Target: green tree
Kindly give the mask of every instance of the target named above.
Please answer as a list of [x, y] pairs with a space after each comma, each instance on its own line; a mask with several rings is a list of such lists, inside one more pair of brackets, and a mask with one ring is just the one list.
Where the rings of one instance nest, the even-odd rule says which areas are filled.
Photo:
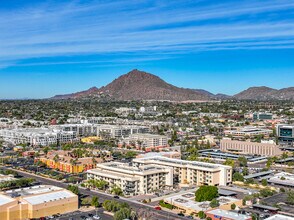
[[294, 205], [294, 191], [290, 190], [292, 191], [290, 191], [287, 193], [287, 197], [286, 202], [291, 205]]
[[195, 201], [200, 202], [205, 201], [209, 201], [213, 200], [213, 199], [218, 197], [218, 188], [215, 186], [211, 186], [203, 185], [205, 186], [200, 186], [198, 190], [195, 193]]
[[114, 216], [114, 220], [122, 220], [130, 218], [131, 212], [132, 211], [128, 208], [123, 208], [121, 209], [116, 212], [115, 212]]
[[225, 162], [224, 161], [224, 165], [228, 165], [229, 166], [234, 167], [235, 161], [231, 159], [227, 158]]
[[247, 167], [247, 159], [243, 156], [241, 157], [238, 158], [238, 159], [240, 167]]
[[235, 172], [233, 175], [233, 181], [239, 181], [243, 182], [244, 180], [244, 178], [242, 174], [238, 172]]
[[70, 185], [66, 188], [75, 194], [78, 195], [79, 194], [79, 190], [78, 186], [74, 185]]
[[262, 179], [261, 183], [263, 186], [267, 186], [268, 184], [267, 180], [266, 179]]
[[97, 196], [93, 196], [91, 201], [91, 205], [97, 208], [98, 207], [100, 206], [99, 200]]
[[231, 209], [234, 210], [236, 209], [236, 204], [234, 203], [232, 204], [231, 205]]
[[206, 213], [205, 215], [204, 211], [200, 211], [198, 212], [198, 216], [200, 219], [204, 219], [206, 217]]
[[123, 191], [122, 190], [119, 186], [115, 185], [114, 185], [111, 190], [111, 193], [117, 195], [121, 196], [122, 194], [123, 196]]
[[215, 208], [219, 206], [220, 205], [218, 200], [216, 199], [212, 199], [210, 203], [210, 207], [213, 208]]

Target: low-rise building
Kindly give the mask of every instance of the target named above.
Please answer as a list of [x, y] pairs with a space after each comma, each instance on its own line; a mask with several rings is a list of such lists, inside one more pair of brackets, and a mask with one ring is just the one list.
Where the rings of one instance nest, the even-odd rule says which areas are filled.
[[[186, 214], [186, 215], [190, 215], [194, 214], [195, 215], [199, 212], [205, 210], [212, 210], [211, 206], [210, 205], [210, 201], [206, 201], [200, 202], [195, 201], [195, 193], [189, 192], [184, 192], [184, 193], [164, 198], [164, 202], [172, 205], [182, 212]], [[219, 208], [223, 210], [229, 210], [231, 209], [231, 205], [234, 204], [239, 207], [242, 206], [242, 200], [227, 196], [225, 197], [221, 196], [217, 198], [216, 198], [219, 204]]]
[[167, 137], [163, 135], [147, 134], [133, 134], [128, 137], [123, 139], [119, 141], [118, 146], [120, 147], [124, 147], [122, 146], [128, 147], [145, 150], [146, 151], [148, 152], [154, 150], [160, 150], [160, 149], [168, 147], [168, 139]]
[[236, 129], [226, 130], [224, 131], [225, 135], [230, 135], [234, 137], [254, 137], [260, 135], [268, 136], [273, 133], [273, 130], [262, 128], [247, 126], [249, 127], [241, 127]]
[[169, 188], [173, 186], [173, 173], [171, 168], [155, 165], [150, 165], [136, 166], [130, 165], [126, 163], [114, 162], [98, 164], [96, 168], [87, 171], [87, 180], [92, 179], [103, 180], [109, 183], [109, 186], [112, 187], [116, 186], [120, 187], [125, 195], [132, 195], [145, 194], [153, 192], [159, 189]]
[[194, 161], [189, 161], [178, 159], [174, 159], [160, 156], [156, 156], [151, 158], [147, 157], [148, 158], [139, 158], [133, 159], [133, 163], [139, 165], [144, 165], [151, 164], [163, 166], [172, 168], [173, 172], [173, 178], [174, 184], [180, 183], [178, 184], [199, 185], [205, 185], [224, 186], [230, 184], [232, 181], [232, 167], [224, 165], [204, 162]]
[[224, 139], [220, 141], [220, 150], [226, 152], [233, 152], [243, 154], [261, 155], [264, 156], [277, 156], [282, 155], [283, 151], [279, 148], [279, 146], [273, 143], [263, 143], [244, 141], [240, 141], [225, 139]]
[[281, 172], [274, 175], [274, 176], [269, 178], [268, 181], [269, 183], [281, 186], [288, 187], [292, 187], [290, 188], [294, 187], [294, 174], [289, 173], [285, 172]]
[[62, 188], [57, 187], [48, 185], [39, 185], [41, 186], [36, 186], [25, 188], [11, 190], [0, 193], [0, 220], [15, 220], [28, 219], [39, 218], [53, 215], [58, 213], [63, 214], [63, 213], [76, 211], [78, 208], [78, 196], [69, 191]]
[[212, 220], [246, 220], [250, 220], [253, 218], [249, 215], [246, 215], [238, 213], [239, 212], [234, 212], [226, 210], [220, 209], [214, 209], [205, 212], [207, 219], [208, 217]]

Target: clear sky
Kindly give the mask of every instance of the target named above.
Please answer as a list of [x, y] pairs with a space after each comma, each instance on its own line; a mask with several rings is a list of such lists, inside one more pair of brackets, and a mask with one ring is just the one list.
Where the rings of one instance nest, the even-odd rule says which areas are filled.
[[22, 0], [4, 1], [0, 0], [0, 98], [42, 98], [84, 90], [94, 86], [101, 87], [119, 76], [135, 68], [149, 72], [159, 76], [166, 81], [180, 87], [204, 89], [214, 93], [234, 94], [251, 86], [259, 86], [263, 85], [278, 88], [294, 86], [294, 0], [259, 1], [253, 0], [240, 1], [236, 0], [209, 1], [205, 0], [133, 0], [109, 1], [97, 0], [74, 1], [52, 0], [45, 1], [33, 0]]

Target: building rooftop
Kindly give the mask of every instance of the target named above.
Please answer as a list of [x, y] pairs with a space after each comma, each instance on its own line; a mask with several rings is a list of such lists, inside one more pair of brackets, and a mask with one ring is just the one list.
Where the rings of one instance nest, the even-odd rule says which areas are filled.
[[5, 195], [1, 194], [0, 195], [0, 206], [1, 206], [7, 203], [14, 201], [15, 200]]
[[55, 191], [57, 192], [52, 192], [39, 195], [32, 196], [24, 198], [24, 200], [33, 205], [40, 204], [53, 201], [69, 198], [77, 196], [72, 193], [68, 191]]
[[244, 179], [248, 179], [260, 177], [268, 175], [273, 173], [273, 171], [263, 171], [265, 172], [261, 172], [248, 175], [244, 176]]
[[285, 172], [281, 172], [276, 174], [268, 180], [268, 182], [277, 184], [281, 185], [290, 186], [294, 186], [294, 174], [289, 173]]
[[219, 209], [214, 209], [209, 211], [205, 212], [213, 215], [223, 217], [229, 219], [240, 220], [244, 220], [251, 219], [251, 216], [242, 214], [239, 214], [235, 212]]
[[[209, 201], [201, 202], [196, 202], [195, 199], [195, 194], [190, 192], [185, 192], [182, 194], [176, 195], [165, 198], [164, 201], [176, 206], [194, 210], [197, 212], [211, 209]], [[220, 205], [225, 205], [223, 204], [231, 203], [239, 201], [238, 199], [231, 197], [225, 196], [221, 196], [216, 199], [218, 200]]]
[[267, 220], [293, 220], [293, 217], [288, 216], [280, 214], [275, 214], [277, 215], [274, 215], [268, 218], [265, 219]]

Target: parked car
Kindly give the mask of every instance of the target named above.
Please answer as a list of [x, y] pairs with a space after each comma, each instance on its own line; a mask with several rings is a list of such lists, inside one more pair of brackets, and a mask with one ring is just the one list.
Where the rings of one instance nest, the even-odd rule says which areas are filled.
[[161, 207], [160, 206], [156, 206], [155, 209], [156, 210], [161, 210]]

